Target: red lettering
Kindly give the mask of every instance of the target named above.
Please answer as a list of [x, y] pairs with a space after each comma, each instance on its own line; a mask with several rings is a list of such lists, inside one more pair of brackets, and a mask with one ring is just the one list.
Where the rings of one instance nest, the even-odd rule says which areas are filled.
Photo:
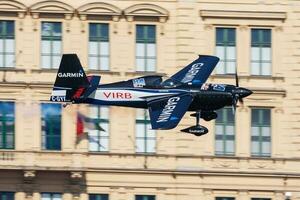
[[111, 94], [111, 92], [105, 93], [107, 92], [103, 92], [104, 96], [107, 98], [109, 98]]
[[131, 93], [125, 93], [125, 98], [127, 99], [131, 99], [132, 97]]
[[116, 98], [120, 98], [123, 99], [123, 93], [117, 92], [116, 94]]
[[121, 99], [130, 99], [132, 98], [132, 94], [127, 92], [124, 93], [120, 92], [103, 92], [103, 93], [106, 98]]

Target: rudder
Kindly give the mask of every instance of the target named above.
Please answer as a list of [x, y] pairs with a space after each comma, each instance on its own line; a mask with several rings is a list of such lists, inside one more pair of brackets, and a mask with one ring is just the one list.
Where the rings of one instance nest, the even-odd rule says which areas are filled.
[[80, 98], [83, 93], [90, 85], [90, 83], [86, 75], [76, 54], [63, 54], [54, 85], [52, 93], [50, 99], [50, 101], [62, 102], [70, 102], [74, 100], [76, 98]]

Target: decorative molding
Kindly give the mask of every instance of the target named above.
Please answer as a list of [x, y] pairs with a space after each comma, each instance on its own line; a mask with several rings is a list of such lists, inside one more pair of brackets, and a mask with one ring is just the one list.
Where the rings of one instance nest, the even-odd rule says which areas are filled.
[[247, 31], [249, 28], [249, 26], [244, 25], [240, 25], [239, 28], [241, 31]]
[[122, 14], [122, 10], [119, 8], [113, 5], [107, 3], [99, 2], [93, 2], [95, 3], [90, 3], [80, 6], [77, 10], [81, 20], [86, 20], [86, 17], [84, 18], [80, 17], [83, 15], [84, 16], [110, 16], [113, 18], [113, 21], [119, 21], [120, 17]]
[[32, 184], [34, 180], [36, 177], [36, 171], [34, 170], [24, 170], [23, 173], [23, 182], [26, 183]]
[[75, 10], [73, 7], [65, 3], [58, 1], [53, 0], [51, 1], [45, 1], [39, 2], [30, 6], [29, 10], [32, 15], [36, 14], [36, 13], [40, 14], [44, 13], [49, 14], [64, 14], [66, 15], [66, 19], [71, 19], [73, 14], [74, 14]]
[[133, 18], [138, 17], [153, 17], [157, 18], [159, 22], [163, 23], [166, 22], [167, 19], [169, 15], [169, 12], [165, 9], [159, 6], [152, 4], [137, 4], [127, 8], [124, 10], [124, 14], [127, 20], [130, 21], [133, 16]]
[[225, 10], [200, 10], [200, 15], [203, 19], [210, 18], [219, 18], [242, 19], [258, 19], [277, 20], [284, 21], [287, 17], [287, 16], [286, 12], [266, 11], [243, 11]]
[[73, 179], [82, 179], [83, 177], [83, 172], [75, 171], [71, 171], [70, 178]]
[[8, 12], [23, 13], [25, 14], [27, 10], [27, 7], [23, 4], [17, 1], [11, 0], [2, 0], [0, 6], [0, 12]]
[[205, 30], [211, 30], [215, 27], [211, 24], [205, 24], [204, 27]]

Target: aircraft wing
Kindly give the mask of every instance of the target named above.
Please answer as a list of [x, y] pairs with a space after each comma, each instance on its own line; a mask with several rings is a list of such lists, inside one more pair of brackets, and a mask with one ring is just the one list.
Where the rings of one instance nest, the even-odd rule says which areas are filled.
[[189, 94], [184, 94], [182, 95], [172, 96], [165, 98], [157, 99], [153, 101], [148, 102], [149, 111], [151, 124], [152, 125], [152, 129], [171, 129], [177, 126], [183, 116], [184, 115], [193, 99], [193, 97]]
[[203, 55], [199, 55], [199, 58], [197, 59], [187, 66], [172, 76], [171, 78], [179, 81], [183, 83], [191, 83], [194, 85], [205, 83], [211, 73], [214, 69], [219, 60], [219, 58], [214, 56]]

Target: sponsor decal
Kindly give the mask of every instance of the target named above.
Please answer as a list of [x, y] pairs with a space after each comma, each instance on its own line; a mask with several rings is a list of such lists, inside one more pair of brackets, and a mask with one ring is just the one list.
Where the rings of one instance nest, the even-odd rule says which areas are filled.
[[208, 83], [204, 83], [203, 85], [202, 83], [201, 90], [208, 90], [210, 86], [210, 84]]
[[132, 80], [134, 88], [135, 87], [142, 87], [146, 85], [145, 80], [144, 78], [137, 78], [139, 79], [134, 79]]
[[225, 85], [220, 84], [216, 84], [213, 86], [213, 90], [218, 91], [225, 91]]
[[66, 90], [53, 90], [52, 92], [52, 96], [65, 96], [66, 94]]
[[117, 99], [132, 99], [132, 94], [128, 92], [103, 92], [103, 95], [106, 97], [104, 98], [110, 99], [108, 98]]
[[191, 69], [189, 69], [189, 70], [185, 76], [182, 80], [183, 83], [191, 82], [199, 71], [204, 64], [205, 63], [196, 63], [192, 65]]
[[[167, 122], [176, 107], [177, 104], [180, 99], [180, 97], [173, 97], [169, 99], [165, 107], [162, 111], [158, 118], [157, 123], [163, 122]], [[173, 119], [175, 119], [174, 117]]]
[[65, 102], [66, 101], [66, 97], [64, 96], [51, 96], [51, 99], [49, 100], [56, 102]]
[[81, 72], [77, 73], [58, 73], [58, 77], [63, 78], [74, 78], [83, 77], [83, 73]]

